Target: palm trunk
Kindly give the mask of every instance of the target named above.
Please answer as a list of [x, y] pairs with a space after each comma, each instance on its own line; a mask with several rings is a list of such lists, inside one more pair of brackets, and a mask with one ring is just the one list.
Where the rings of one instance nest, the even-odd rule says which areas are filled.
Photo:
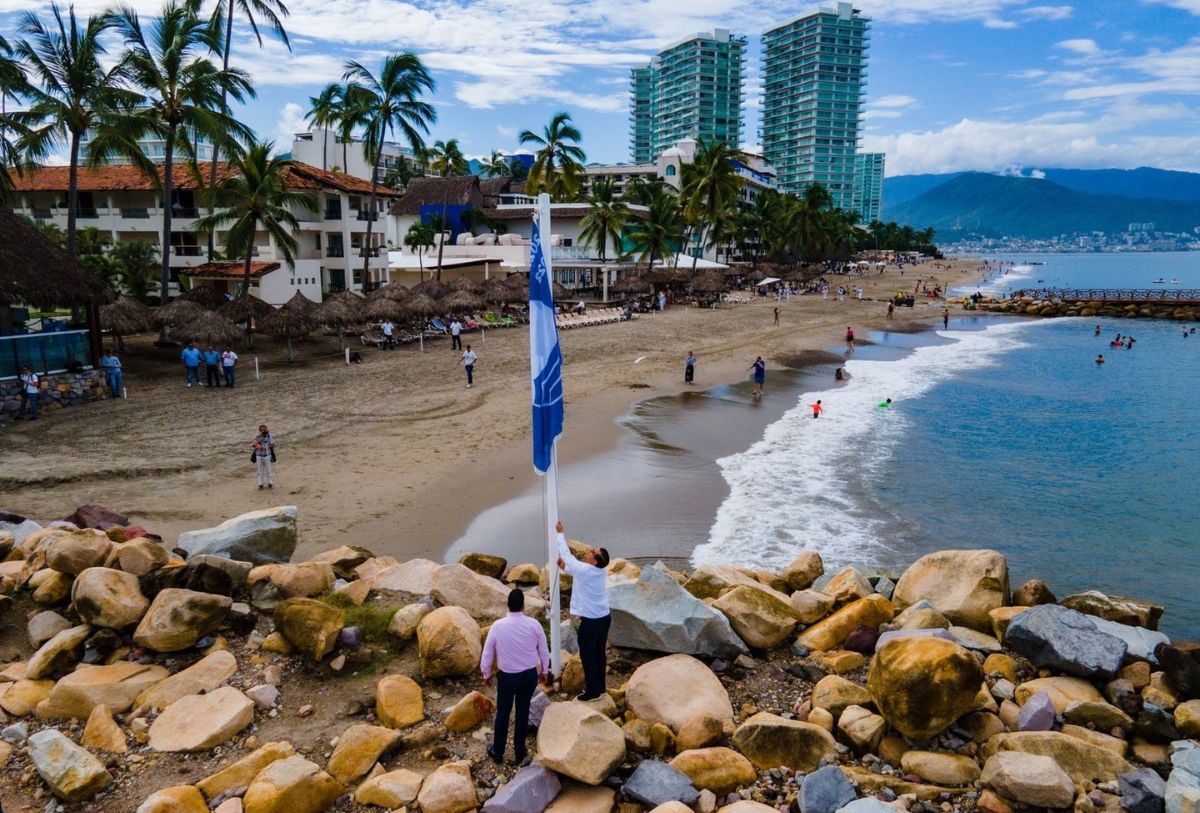
[[[170, 272], [173, 178], [173, 148], [177, 125], [169, 125], [164, 152], [163, 192], [162, 257], [160, 267], [160, 306], [167, 304], [169, 294]], [[168, 327], [164, 324], [160, 331], [160, 341], [165, 341]]]
[[[212, 165], [210, 170], [209, 201], [208, 211], [210, 216], [215, 212], [215, 193], [217, 181], [220, 144], [214, 140], [213, 150]], [[223, 70], [227, 75], [229, 68], [231, 43], [232, 37], [234, 10], [234, 0], [229, 0], [229, 6], [223, 55]], [[215, 259], [215, 231], [210, 231], [207, 242], [207, 258], [210, 263]], [[221, 111], [226, 114], [228, 101], [228, 88], [223, 86], [221, 100]]]
[[71, 137], [68, 194], [67, 204], [68, 208], [67, 225], [67, 251], [73, 258], [76, 254], [76, 230], [78, 195], [78, 171], [80, 140], [80, 134], [73, 131]]
[[418, 249], [419, 273], [419, 278], [421, 283], [425, 282], [424, 281], [423, 272], [423, 252]]
[[[699, 242], [700, 250], [701, 252], [704, 242], [705, 229], [702, 225], [699, 229]], [[697, 252], [696, 254], [693, 254], [692, 273], [694, 274], [696, 270], [699, 256]]]
[[290, 334], [286, 337], [287, 355], [287, 360], [289, 364], [293, 364], [294, 360], [293, 344], [291, 335]]
[[327, 155], [328, 129], [323, 127], [323, 143], [322, 166], [323, 171], [327, 170]]
[[[438, 256], [435, 277], [439, 282], [441, 279], [443, 252], [445, 237], [444, 233], [448, 225], [448, 209], [449, 187], [448, 182], [444, 187], [442, 218], [441, 228], [439, 231]], [[444, 177], [447, 181], [449, 177], [449, 172], [448, 171]]]

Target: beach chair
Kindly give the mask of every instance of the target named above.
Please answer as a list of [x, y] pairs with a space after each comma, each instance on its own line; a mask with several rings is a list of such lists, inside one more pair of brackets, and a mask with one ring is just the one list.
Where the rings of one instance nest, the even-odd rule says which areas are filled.
[[381, 332], [373, 329], [369, 329], [360, 336], [361, 343], [366, 346], [382, 347], [385, 342], [385, 338]]
[[484, 323], [489, 327], [496, 328], [501, 327], [500, 321], [494, 313], [488, 312], [482, 315]]
[[448, 327], [438, 318], [432, 318], [429, 323], [434, 330], [444, 333], [448, 333], [449, 331]]
[[515, 319], [510, 316], [506, 315], [500, 315], [500, 325], [503, 327], [514, 327], [518, 324]]

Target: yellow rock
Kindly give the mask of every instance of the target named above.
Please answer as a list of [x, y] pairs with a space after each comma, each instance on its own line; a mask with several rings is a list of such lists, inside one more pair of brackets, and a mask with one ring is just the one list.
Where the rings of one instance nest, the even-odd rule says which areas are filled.
[[293, 747], [288, 741], [266, 743], [250, 754], [218, 772], [200, 781], [197, 786], [207, 798], [211, 799], [233, 788], [248, 786], [255, 777], [266, 767], [273, 762], [293, 756], [295, 752]]
[[983, 665], [984, 675], [991, 675], [998, 674], [1016, 685], [1017, 680], [1014, 661], [1011, 656], [1001, 653], [992, 653], [986, 657]]
[[208, 807], [203, 796], [196, 787], [189, 785], [181, 785], [167, 788], [156, 792], [147, 798], [137, 809], [137, 813], [207, 813]]
[[[492, 716], [496, 710], [495, 703], [487, 696], [477, 691], [472, 691], [461, 699], [452, 710], [444, 722], [445, 727], [450, 731], [457, 732], [465, 732], [474, 728]], [[607, 700], [607, 696], [601, 696]]]
[[876, 706], [892, 727], [910, 739], [926, 739], [937, 735], [964, 714], [982, 707], [980, 690], [984, 680], [981, 666], [972, 654], [954, 642], [932, 637], [909, 637], [890, 640], [875, 653], [869, 672], [867, 685]]
[[1028, 610], [1028, 607], [1020, 607], [1009, 606], [1005, 607], [1000, 607], [990, 610], [989, 614], [992, 630], [997, 640], [1002, 641], [1010, 623], [1015, 617]]
[[0, 684], [0, 709], [16, 717], [21, 717], [31, 714], [38, 705], [49, 696], [55, 685], [54, 680], [18, 680], [12, 683]]
[[269, 763], [251, 782], [243, 799], [245, 813], [322, 813], [343, 793], [344, 787], [315, 764], [298, 755], [294, 755]]
[[99, 704], [107, 705], [112, 712], [118, 714], [128, 711], [139, 694], [169, 676], [166, 669], [156, 665], [143, 665], [127, 661], [101, 666], [82, 666], [57, 682], [50, 694], [38, 707], [37, 714], [43, 719], [73, 718], [86, 720], [93, 707]]
[[284, 655], [291, 655], [295, 650], [289, 641], [279, 632], [272, 632], [266, 636], [260, 648], [264, 651]]
[[346, 729], [341, 735], [326, 767], [330, 775], [340, 782], [348, 784], [366, 775], [383, 754], [398, 742], [401, 736], [399, 732], [385, 727], [362, 724], [358, 724]]
[[614, 807], [615, 791], [611, 788], [581, 784], [567, 781], [563, 785], [563, 789], [544, 813], [611, 813]]
[[671, 760], [669, 764], [689, 777], [696, 788], [709, 790], [721, 797], [739, 788], [755, 784], [757, 773], [749, 760], [732, 749], [721, 747], [711, 747], [684, 751]]
[[818, 659], [821, 665], [826, 671], [836, 675], [844, 675], [862, 668], [866, 665], [866, 659], [861, 653], [843, 650], [821, 653]]
[[905, 773], [914, 774], [931, 783], [952, 786], [970, 786], [980, 777], [980, 766], [970, 757], [952, 753], [909, 750], [901, 758], [901, 767]]
[[332, 651], [344, 623], [344, 615], [341, 610], [311, 598], [288, 598], [274, 610], [274, 619], [278, 630], [298, 652], [313, 661], [319, 661]]
[[424, 779], [418, 797], [418, 803], [423, 813], [464, 813], [475, 808], [477, 804], [474, 784], [470, 772], [470, 763], [465, 761], [444, 764]]
[[1120, 679], [1130, 680], [1135, 689], [1139, 691], [1150, 684], [1151, 676], [1151, 669], [1150, 664], [1144, 661], [1134, 661], [1121, 669], [1117, 676]]
[[807, 719], [808, 722], [818, 726], [831, 733], [834, 727], [835, 719], [831, 712], [823, 708], [812, 708], [809, 712]]
[[172, 675], [139, 694], [134, 703], [134, 707], [150, 706], [157, 709], [164, 709], [181, 698], [202, 692], [212, 691], [231, 678], [237, 671], [237, 661], [233, 654], [227, 651], [218, 651], [206, 656], [191, 666]]
[[80, 742], [84, 747], [94, 750], [101, 750], [113, 753], [126, 753], [128, 749], [125, 736], [113, 718], [112, 714], [106, 705], [100, 704], [93, 708], [87, 720]]
[[1022, 706], [1032, 695], [1043, 691], [1048, 694], [1056, 712], [1061, 715], [1068, 707], [1077, 702], [1104, 702], [1102, 695], [1092, 684], [1079, 677], [1056, 677], [1040, 678], [1022, 683], [1016, 688], [1015, 697], [1017, 703]]
[[372, 776], [362, 783], [355, 792], [355, 799], [359, 804], [375, 805], [389, 809], [396, 809], [410, 804], [416, 800], [424, 778], [419, 774], [408, 770], [400, 769]]
[[877, 627], [892, 620], [893, 610], [891, 602], [882, 596], [875, 594], [848, 604], [805, 630], [797, 638], [797, 643], [810, 649], [826, 651], [836, 649], [841, 646], [852, 631], [860, 625]]
[[1190, 738], [1200, 738], [1200, 699], [1188, 701], [1177, 706], [1174, 711], [1174, 720], [1176, 728], [1182, 736]]
[[867, 689], [843, 677], [835, 675], [828, 675], [819, 681], [814, 687], [811, 701], [814, 708], [827, 710], [835, 717], [839, 716], [845, 708], [851, 705], [865, 706], [872, 703], [871, 695]]
[[763, 712], [754, 715], [736, 729], [733, 739], [734, 745], [757, 769], [766, 770], [786, 766], [794, 770], [811, 771], [819, 767], [823, 759], [833, 757], [836, 753], [836, 744], [830, 733], [816, 725], [788, 719]]
[[990, 611], [1005, 604], [1009, 597], [1007, 562], [1002, 554], [989, 550], [942, 550], [925, 555], [912, 564], [898, 580], [893, 595], [896, 608], [901, 609], [926, 598], [953, 623], [983, 632], [990, 632], [992, 627]]
[[649, 727], [648, 734], [650, 745], [650, 750], [658, 756], [663, 756], [675, 750], [676, 746], [676, 738], [674, 733], [669, 727], [662, 723], [656, 722]]
[[1062, 733], [1111, 751], [1121, 757], [1126, 757], [1129, 745], [1127, 741], [1081, 726], [1072, 724], [1066, 724], [1061, 728]]
[[390, 728], [401, 729], [417, 724], [424, 719], [423, 690], [414, 680], [404, 675], [390, 675], [381, 679], [376, 685], [376, 714], [382, 724]]
[[1088, 781], [1113, 781], [1121, 774], [1133, 769], [1124, 758], [1107, 749], [1062, 733], [1052, 732], [1014, 732], [997, 735], [988, 740], [980, 754], [985, 761], [995, 753], [1010, 750], [1050, 757], [1077, 783]]

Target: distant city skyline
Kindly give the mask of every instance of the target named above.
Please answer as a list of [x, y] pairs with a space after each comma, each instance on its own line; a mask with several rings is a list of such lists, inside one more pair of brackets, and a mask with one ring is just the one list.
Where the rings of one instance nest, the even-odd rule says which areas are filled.
[[[1200, 172], [1200, 0], [1076, 0], [865, 0], [854, 5], [872, 19], [871, 65], [867, 83], [862, 151], [887, 153], [887, 175], [975, 170], [996, 172], [1026, 167], [1159, 167]], [[582, 131], [589, 161], [614, 162], [629, 159], [629, 72], [671, 43], [700, 31], [724, 28], [747, 39], [744, 145], [758, 146], [761, 123], [763, 32], [817, 6], [765, 0], [751, 4], [717, 0], [682, 7], [672, 0], [645, 0], [635, 6], [603, 0], [438, 0], [339, 0], [303, 5], [294, 1], [287, 25], [294, 52], [269, 39], [259, 51], [246, 27], [236, 30], [243, 43], [233, 61], [253, 74], [259, 95], [239, 112], [239, 118], [285, 150], [294, 132], [302, 132], [309, 97], [340, 77], [347, 58], [375, 65], [391, 50], [413, 50], [426, 62], [439, 85], [431, 100], [440, 114], [429, 140], [458, 138], [468, 155], [517, 150], [520, 130], [539, 130], [557, 110], [569, 110]], [[49, 12], [44, 0], [0, 0], [0, 29], [12, 36], [20, 11]], [[133, 0], [139, 12], [151, 16], [161, 8], [161, 0]], [[76, 11], [86, 14], [107, 5], [99, 0], [79, 0]]]

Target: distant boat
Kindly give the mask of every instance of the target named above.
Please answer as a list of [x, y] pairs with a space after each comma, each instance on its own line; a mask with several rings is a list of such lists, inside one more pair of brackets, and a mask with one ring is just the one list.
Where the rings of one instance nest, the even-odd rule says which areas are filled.
[[1171, 280], [1171, 284], [1175, 284], [1176, 285], [1180, 284], [1180, 282], [1179, 278], [1172, 278]]
[[1166, 279], [1161, 277], [1153, 280], [1153, 284], [1164, 284], [1166, 283]]

